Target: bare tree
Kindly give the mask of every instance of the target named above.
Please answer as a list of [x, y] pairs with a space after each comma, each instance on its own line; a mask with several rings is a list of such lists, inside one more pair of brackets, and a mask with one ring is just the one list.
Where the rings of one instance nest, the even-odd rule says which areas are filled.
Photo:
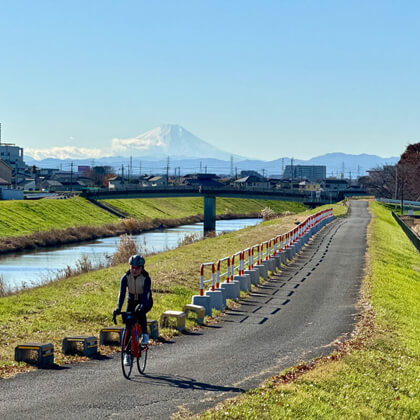
[[378, 167], [369, 171], [368, 172], [369, 176], [359, 177], [359, 184], [367, 193], [376, 197], [389, 198], [396, 198], [397, 181], [396, 183], [397, 173], [396, 166], [386, 165], [387, 166]]

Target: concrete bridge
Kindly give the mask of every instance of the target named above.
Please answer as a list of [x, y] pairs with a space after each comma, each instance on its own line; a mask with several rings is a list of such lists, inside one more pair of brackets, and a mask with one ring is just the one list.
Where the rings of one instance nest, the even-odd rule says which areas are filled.
[[321, 193], [318, 197], [315, 192], [307, 191], [303, 192], [295, 191], [286, 192], [281, 190], [271, 189], [233, 188], [217, 188], [197, 186], [169, 187], [146, 187], [133, 189], [128, 183], [126, 188], [123, 186], [117, 190], [84, 190], [81, 195], [90, 200], [117, 199], [140, 198], [184, 197], [194, 197], [201, 196], [204, 200], [204, 231], [214, 231], [216, 222], [216, 197], [240, 198], [245, 199], [257, 199], [283, 201], [301, 202], [308, 206], [313, 207], [338, 201], [343, 198], [337, 193]]

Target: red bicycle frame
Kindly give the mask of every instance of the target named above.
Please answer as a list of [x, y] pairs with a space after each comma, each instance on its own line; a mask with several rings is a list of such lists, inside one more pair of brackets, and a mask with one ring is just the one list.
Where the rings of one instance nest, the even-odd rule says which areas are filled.
[[130, 335], [125, 333], [125, 337], [124, 348], [127, 344], [127, 340], [131, 337], [132, 337], [131, 344], [132, 356], [135, 357], [139, 357], [140, 355], [140, 350], [139, 341], [142, 334], [142, 331], [140, 326], [138, 322], [135, 322], [130, 328]]

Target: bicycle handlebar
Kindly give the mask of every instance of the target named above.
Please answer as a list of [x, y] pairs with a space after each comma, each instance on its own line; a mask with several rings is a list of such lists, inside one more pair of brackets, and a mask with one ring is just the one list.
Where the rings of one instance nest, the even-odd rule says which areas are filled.
[[122, 318], [124, 323], [124, 318], [126, 318], [134, 315], [136, 313], [134, 312], [121, 312], [118, 314], [113, 314], [113, 321], [116, 326], [117, 324], [117, 319], [116, 319], [119, 314]]

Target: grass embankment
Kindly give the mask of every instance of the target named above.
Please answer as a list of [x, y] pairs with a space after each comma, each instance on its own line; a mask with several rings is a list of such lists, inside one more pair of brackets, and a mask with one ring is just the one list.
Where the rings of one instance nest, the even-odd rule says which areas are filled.
[[0, 237], [11, 236], [18, 236], [30, 234], [39, 231], [47, 231], [53, 229], [63, 229], [75, 226], [97, 226], [105, 224], [118, 222], [118, 218], [92, 204], [88, 201], [79, 197], [76, 197], [63, 200], [51, 199], [46, 199], [30, 201], [24, 200], [0, 201]]
[[[160, 219], [173, 218], [180, 218], [203, 213], [203, 197], [179, 197], [167, 199], [166, 198], [148, 199], [123, 199], [101, 200], [139, 220], [147, 218], [156, 218]], [[262, 209], [269, 207], [277, 214], [283, 213], [287, 211], [294, 213], [300, 212], [305, 210], [305, 206], [301, 203], [270, 200], [255, 200], [232, 198], [226, 198], [218, 197], [216, 200], [216, 215], [243, 215], [252, 214], [259, 215]]]
[[[129, 233], [136, 234], [162, 226], [171, 227], [198, 222], [203, 219], [203, 198], [192, 198], [144, 199], [111, 200], [107, 202], [131, 216], [131, 219], [119, 219], [115, 216], [80, 197], [75, 197], [70, 199], [62, 200], [45, 199], [37, 201], [0, 201], [0, 253], [10, 252], [39, 247], [54, 246]], [[265, 201], [238, 199], [229, 200], [220, 198], [217, 202], [219, 215], [224, 218], [247, 217], [258, 217], [264, 207], [269, 206], [278, 214], [286, 212], [296, 213], [305, 209], [302, 204], [290, 202]]]
[[199, 417], [215, 419], [229, 418], [266, 419], [293, 418], [380, 418], [419, 419], [420, 408], [420, 256], [392, 217], [390, 211], [376, 203], [371, 203], [373, 219], [369, 228], [368, 249], [368, 272], [364, 282], [363, 315], [356, 336], [339, 351], [327, 358], [318, 359], [313, 365], [317, 367], [312, 370], [310, 364], [295, 367], [267, 382], [264, 387], [252, 391], [238, 398], [224, 403]]
[[[71, 357], [65, 357], [60, 353], [61, 341], [67, 335], [98, 335], [101, 328], [111, 323], [111, 314], [116, 305], [121, 274], [127, 269], [127, 264], [91, 272], [6, 297], [0, 299], [0, 371], [2, 376], [7, 376], [14, 372], [25, 369], [23, 364], [18, 365], [13, 361], [15, 345], [30, 341], [54, 343], [56, 351], [55, 362], [62, 363]], [[192, 295], [197, 294], [199, 289], [199, 267], [202, 262], [214, 261], [282, 233], [295, 226], [295, 222], [303, 220], [310, 211], [296, 215], [292, 215], [265, 222], [259, 225], [191, 244], [163, 253], [151, 256], [147, 260], [147, 269], [151, 275], [155, 304], [148, 317], [152, 319], [158, 319], [163, 311], [170, 309], [177, 310], [182, 309], [183, 305], [190, 302]], [[346, 213], [345, 205], [334, 205], [335, 213], [339, 215]], [[192, 327], [192, 321], [188, 321], [187, 326]]]

